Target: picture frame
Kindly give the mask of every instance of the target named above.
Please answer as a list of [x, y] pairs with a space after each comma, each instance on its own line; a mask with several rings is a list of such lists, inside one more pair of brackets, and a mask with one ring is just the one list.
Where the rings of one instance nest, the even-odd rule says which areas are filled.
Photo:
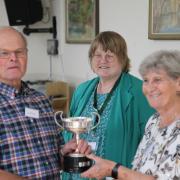
[[69, 43], [90, 43], [95, 37], [99, 32], [99, 0], [66, 0], [65, 3], [66, 9], [65, 7], [66, 23], [66, 42]]
[[180, 40], [180, 1], [174, 0], [149, 0], [149, 18], [148, 33], [148, 37], [149, 39], [166, 40]]

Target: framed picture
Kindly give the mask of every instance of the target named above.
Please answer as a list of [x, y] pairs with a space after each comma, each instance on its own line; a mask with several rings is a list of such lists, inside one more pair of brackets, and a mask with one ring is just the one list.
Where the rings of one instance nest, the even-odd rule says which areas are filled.
[[66, 0], [65, 6], [66, 6], [65, 10], [66, 16], [66, 42], [69, 43], [90, 43], [94, 38], [99, 31], [99, 0]]
[[149, 21], [148, 38], [151, 39], [155, 39], [174, 40], [179, 40], [180, 38], [180, 1], [178, 0], [149, 0]]

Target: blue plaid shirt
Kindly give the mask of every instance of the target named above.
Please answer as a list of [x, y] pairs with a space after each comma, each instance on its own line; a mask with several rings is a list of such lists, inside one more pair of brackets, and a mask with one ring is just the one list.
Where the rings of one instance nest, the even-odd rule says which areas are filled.
[[[59, 179], [60, 175], [60, 156], [59, 154], [60, 146], [64, 144], [64, 142], [57, 126], [54, 121], [53, 115], [53, 111], [46, 96], [41, 93], [29, 88], [26, 83], [22, 82], [22, 86], [20, 91], [18, 91], [14, 88], [4, 83], [0, 83], [0, 169], [2, 169], [20, 176], [27, 177], [30, 179]], [[26, 116], [25, 112], [25, 108], [29, 108], [39, 112], [39, 117], [30, 117]]]

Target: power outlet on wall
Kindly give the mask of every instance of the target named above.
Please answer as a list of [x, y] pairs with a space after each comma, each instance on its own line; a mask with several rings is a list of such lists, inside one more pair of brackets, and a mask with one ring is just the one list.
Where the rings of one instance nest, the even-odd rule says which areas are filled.
[[57, 55], [58, 53], [58, 40], [56, 39], [48, 39], [47, 42], [47, 53], [50, 55]]

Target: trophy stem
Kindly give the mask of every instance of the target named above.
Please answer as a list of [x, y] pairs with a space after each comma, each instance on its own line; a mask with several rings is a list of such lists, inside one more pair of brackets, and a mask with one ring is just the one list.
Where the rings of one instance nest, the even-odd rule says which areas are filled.
[[[76, 132], [75, 135], [77, 146], [79, 143], [80, 137], [79, 133]], [[78, 147], [75, 152], [79, 152], [78, 149]]]

